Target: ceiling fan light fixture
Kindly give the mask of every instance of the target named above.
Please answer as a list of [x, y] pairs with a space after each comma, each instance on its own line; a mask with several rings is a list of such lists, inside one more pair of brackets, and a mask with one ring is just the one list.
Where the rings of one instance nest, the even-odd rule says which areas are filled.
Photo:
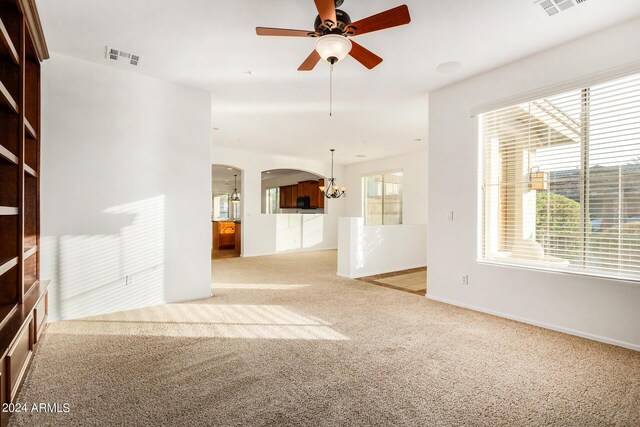
[[335, 34], [329, 34], [319, 37], [316, 43], [315, 48], [321, 58], [333, 64], [343, 60], [348, 55], [352, 48], [352, 43], [346, 36]]

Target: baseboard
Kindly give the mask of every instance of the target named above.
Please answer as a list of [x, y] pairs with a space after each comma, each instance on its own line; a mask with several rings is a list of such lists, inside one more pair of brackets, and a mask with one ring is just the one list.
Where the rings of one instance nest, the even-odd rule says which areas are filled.
[[425, 298], [432, 300], [460, 307], [488, 314], [516, 321], [567, 334], [576, 336], [587, 339], [621, 347], [636, 351], [640, 351], [640, 345], [625, 342], [600, 336], [579, 331], [550, 324], [529, 319], [479, 307], [427, 294]]
[[426, 264], [422, 263], [417, 264], [405, 266], [393, 267], [393, 269], [386, 269], [374, 270], [370, 272], [363, 273], [359, 273], [352, 275], [348, 275], [337, 273], [338, 276], [346, 278], [355, 279], [372, 276], [380, 274], [384, 274], [401, 271], [414, 269], [417, 268], [426, 268]]
[[270, 253], [266, 253], [244, 254], [240, 256], [243, 258], [249, 258], [269, 256], [283, 255], [301, 253], [312, 252], [329, 251], [333, 251], [337, 250], [337, 247], [330, 247], [328, 248], [317, 248], [319, 249], [311, 248], [301, 249], [289, 251], [277, 252]]

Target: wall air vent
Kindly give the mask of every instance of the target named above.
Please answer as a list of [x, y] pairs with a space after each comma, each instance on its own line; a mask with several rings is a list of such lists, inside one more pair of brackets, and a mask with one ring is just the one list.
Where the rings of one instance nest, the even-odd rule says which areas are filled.
[[587, 1], [588, 0], [535, 0], [534, 3], [536, 5], [540, 5], [545, 12], [550, 16], [552, 16], [564, 11], [574, 6], [578, 5]]
[[106, 59], [129, 64], [134, 66], [138, 66], [141, 60], [141, 56], [107, 46], [106, 49]]

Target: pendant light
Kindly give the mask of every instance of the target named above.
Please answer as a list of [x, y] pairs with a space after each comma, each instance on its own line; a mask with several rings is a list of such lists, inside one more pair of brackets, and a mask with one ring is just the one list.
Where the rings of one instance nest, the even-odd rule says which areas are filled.
[[239, 192], [238, 194], [237, 185], [237, 175], [234, 174], [234, 190], [231, 196], [230, 201], [235, 204], [239, 203], [240, 201]]
[[334, 171], [334, 153], [335, 149], [330, 149], [332, 158], [331, 163], [331, 177], [328, 181], [328, 186], [321, 186], [320, 191], [324, 194], [327, 199], [335, 199], [343, 197], [346, 197], [347, 188], [338, 186], [335, 182]]

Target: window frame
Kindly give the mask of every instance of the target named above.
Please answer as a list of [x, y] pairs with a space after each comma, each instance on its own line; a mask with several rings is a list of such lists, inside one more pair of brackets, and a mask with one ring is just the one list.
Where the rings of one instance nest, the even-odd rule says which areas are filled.
[[276, 207], [276, 211], [280, 209], [280, 187], [268, 187], [270, 188], [265, 188], [265, 210], [264, 214], [267, 215], [276, 215], [280, 213], [276, 212], [269, 212], [270, 210], [270, 203], [269, 205], [270, 197], [269, 192], [275, 190]]
[[565, 87], [557, 86], [555, 91], [545, 90], [526, 98], [515, 98], [508, 104], [494, 104], [489, 108], [477, 109], [472, 114], [474, 122], [477, 140], [477, 163], [476, 188], [477, 226], [477, 264], [495, 266], [566, 275], [588, 277], [620, 283], [640, 284], [640, 273], [635, 277], [619, 274], [614, 271], [588, 269], [584, 262], [579, 266], [571, 264], [562, 268], [551, 265], [537, 265], [526, 259], [497, 258], [486, 253], [486, 211], [488, 207], [485, 186], [486, 179], [485, 175], [486, 161], [485, 156], [486, 142], [484, 137], [483, 116], [513, 106], [524, 103], [533, 102], [543, 98], [559, 95], [572, 91], [579, 91], [583, 102], [588, 103], [582, 107], [587, 111], [588, 118], [580, 123], [583, 137], [580, 148], [580, 203], [581, 225], [580, 248], [583, 259], [587, 257], [588, 233], [584, 224], [585, 218], [589, 218], [589, 204], [582, 201], [588, 197], [590, 166], [589, 152], [591, 148], [589, 135], [590, 131], [590, 113], [591, 101], [590, 97], [593, 87], [636, 75], [640, 75], [640, 70], [635, 70], [622, 74], [612, 74], [607, 78], [599, 78], [592, 81], [582, 81], [580, 85], [574, 85]]
[[[361, 174], [361, 201], [360, 206], [362, 219], [363, 217], [364, 226], [369, 227], [392, 226], [404, 225], [404, 169], [402, 168], [396, 168], [380, 171], [374, 171]], [[401, 207], [400, 222], [399, 224], [384, 224], [384, 212], [385, 186], [384, 176], [396, 173], [402, 173], [403, 182], [402, 183]], [[374, 225], [367, 224], [365, 212], [365, 201], [366, 197], [365, 178], [380, 175], [382, 178], [383, 187], [382, 202], [381, 224], [372, 224]]]

